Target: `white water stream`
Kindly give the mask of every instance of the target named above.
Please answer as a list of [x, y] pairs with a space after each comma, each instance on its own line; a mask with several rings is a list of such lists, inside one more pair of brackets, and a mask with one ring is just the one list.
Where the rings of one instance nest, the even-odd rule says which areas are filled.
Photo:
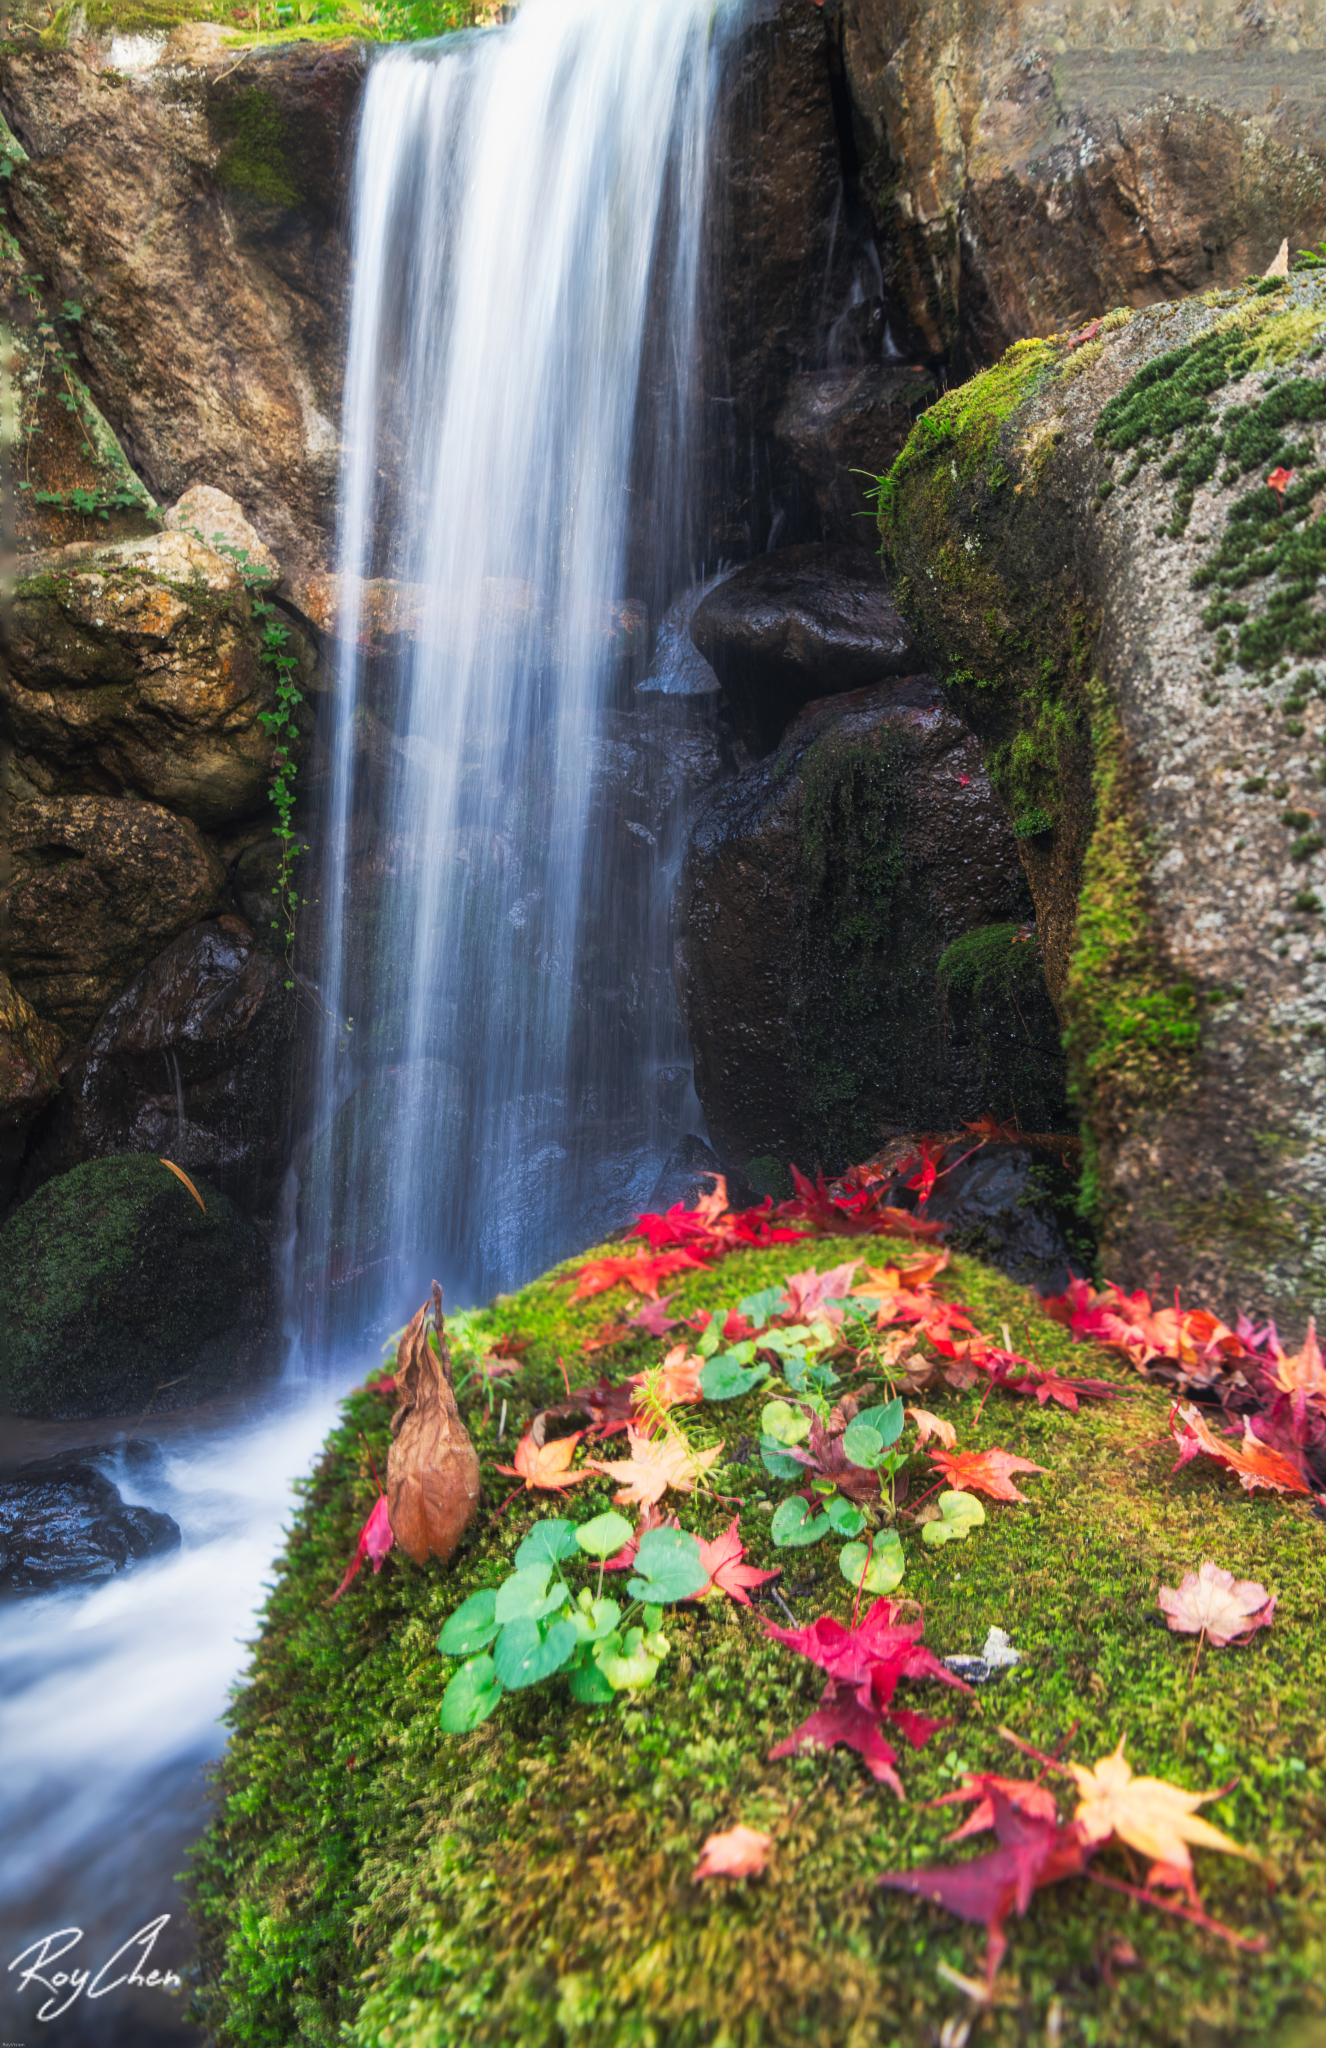
[[[43, 1971], [99, 1970], [133, 1934], [169, 1914], [149, 1959], [130, 1953], [103, 1979], [104, 1997], [19, 1981], [36, 1956], [0, 1976], [0, 2039], [75, 2048], [147, 2048], [192, 2037], [160, 1989], [117, 1982], [133, 1964], [183, 1971], [191, 1953], [173, 1875], [205, 1815], [204, 1766], [222, 1750], [221, 1715], [290, 1511], [290, 1477], [308, 1469], [346, 1386], [434, 1272], [463, 1297], [517, 1282], [642, 1199], [687, 1113], [658, 1092], [685, 1052], [671, 1003], [666, 954], [666, 847], [599, 801], [640, 621], [625, 600], [661, 602], [703, 569], [688, 522], [693, 360], [702, 299], [706, 148], [726, 10], [709, 0], [528, 0], [508, 29], [380, 56], [367, 84], [354, 184], [354, 274], [344, 423], [341, 645], [319, 979], [331, 1017], [319, 1054], [323, 1133], [304, 1169], [296, 1279], [313, 1378], [149, 1426], [159, 1457], [108, 1468], [125, 1496], [174, 1515], [183, 1546], [102, 1586], [4, 1603], [0, 1709], [0, 1964], [59, 1930], [83, 1930]], [[0, 1430], [9, 1459], [108, 1439], [111, 1424]], [[391, 576], [413, 631], [376, 647], [373, 577]], [[336, 1325], [376, 1334], [333, 1366]]]

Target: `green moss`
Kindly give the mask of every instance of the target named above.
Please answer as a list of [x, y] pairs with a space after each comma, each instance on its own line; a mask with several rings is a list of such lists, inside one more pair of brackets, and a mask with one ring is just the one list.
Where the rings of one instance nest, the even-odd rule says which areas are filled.
[[938, 988], [950, 1043], [974, 1040], [978, 1053], [984, 1105], [1002, 1120], [1015, 1119], [1022, 1130], [1033, 1132], [1064, 1130], [1073, 1122], [1066, 1102], [1066, 1075], [1056, 1015], [1046, 990], [1039, 948], [1017, 923], [1005, 923], [973, 929], [949, 946], [938, 963]]
[[156, 1158], [134, 1155], [89, 1161], [49, 1182], [11, 1214], [0, 1231], [0, 1387], [17, 1413], [38, 1416], [122, 1414], [151, 1395], [160, 1383], [189, 1375], [191, 1391], [228, 1374], [234, 1359], [237, 1323], [252, 1309], [246, 1298], [264, 1292], [267, 1260], [260, 1238], [221, 1192], [202, 1184], [205, 1212]]
[[771, 1154], [763, 1154], [747, 1162], [743, 1170], [746, 1178], [758, 1195], [771, 1197], [778, 1201], [789, 1199], [794, 1192], [790, 1174], [786, 1165]]
[[[1171, 1478], [1164, 1395], [1129, 1378], [1128, 1399], [1073, 1416], [979, 1393], [926, 1396], [957, 1425], [964, 1448], [999, 1443], [1048, 1469], [1024, 1481], [1028, 1505], [995, 1506], [969, 1542], [932, 1553], [908, 1536], [905, 1592], [924, 1602], [927, 1640], [940, 1655], [977, 1648], [991, 1623], [1005, 1626], [1026, 1660], [1017, 1675], [971, 1701], [908, 1688], [908, 1702], [953, 1716], [951, 1726], [901, 1764], [909, 1799], [899, 1803], [842, 1750], [770, 1763], [768, 1749], [814, 1707], [820, 1676], [762, 1634], [756, 1615], [722, 1602], [668, 1618], [673, 1650], [650, 1694], [605, 1710], [574, 1707], [559, 1681], [511, 1699], [471, 1738], [443, 1738], [435, 1718], [448, 1671], [433, 1649], [440, 1622], [471, 1592], [500, 1578], [537, 1513], [589, 1516], [607, 1502], [607, 1482], [579, 1487], [569, 1503], [495, 1510], [511, 1484], [496, 1471], [533, 1408], [563, 1391], [558, 1365], [618, 1311], [616, 1298], [576, 1306], [545, 1280], [493, 1307], [488, 1325], [532, 1339], [501, 1443], [480, 1399], [464, 1401], [484, 1469], [483, 1512], [450, 1567], [418, 1569], [397, 1555], [328, 1608], [386, 1452], [389, 1402], [355, 1394], [304, 1495], [232, 1718], [218, 1817], [196, 1859], [205, 2018], [227, 2048], [517, 2048], [803, 2048], [921, 2048], [967, 2010], [937, 1966], [978, 1973], [984, 1932], [873, 1884], [879, 1871], [961, 1856], [942, 1844], [954, 1814], [926, 1806], [969, 1769], [1019, 1770], [998, 1724], [1041, 1746], [1072, 1734], [1073, 1756], [1093, 1760], [1126, 1736], [1132, 1764], [1199, 1788], [1235, 1782], [1211, 1817], [1279, 1865], [1274, 1895], [1254, 1868], [1197, 1852], [1198, 1879], [1210, 1911], [1269, 1944], [1253, 1957], [1077, 1880], [1038, 1895], [1012, 1934], [1000, 2000], [979, 2022], [988, 2048], [1053, 2038], [1098, 2048], [1292, 2048], [1294, 2024], [1320, 2027], [1326, 2012], [1326, 1748], [1321, 1735], [1326, 1539], [1304, 1506], [1244, 1494], [1208, 1465]], [[751, 1449], [759, 1396], [686, 1414], [699, 1442], [727, 1441], [718, 1489], [743, 1499], [742, 1534], [755, 1562], [783, 1566], [782, 1589], [799, 1620], [851, 1608], [830, 1551], [773, 1552], [760, 1496], [779, 1497]], [[1275, 1625], [1248, 1648], [1206, 1652], [1189, 1691], [1192, 1645], [1161, 1626], [1155, 1592], [1209, 1555], [1278, 1594]], [[1063, 1369], [1100, 1368], [1003, 1276], [958, 1258], [945, 1284], [1019, 1348]], [[870, 1243], [820, 1240], [773, 1254], [740, 1255], [679, 1289], [681, 1311], [733, 1303], [783, 1270], [873, 1254]], [[774, 1833], [778, 1852], [766, 1877], [738, 1887], [694, 1886], [690, 1874], [703, 1836], [740, 1820]], [[716, 1532], [735, 1510], [721, 1500], [683, 1502], [686, 1524]], [[1101, 1960], [1122, 1936], [1135, 1945], [1143, 1967], [1103, 1976]], [[657, 1354], [645, 1346], [614, 1354], [619, 1376]], [[1101, 1867], [1126, 1879], [1129, 1867], [1110, 1851]]]
[[286, 125], [271, 91], [256, 85], [241, 92], [224, 105], [213, 104], [210, 117], [216, 133], [227, 144], [215, 175], [224, 189], [245, 193], [267, 204], [294, 208], [302, 203], [303, 193], [288, 159]]
[[931, 490], [946, 490], [945, 474], [955, 484], [970, 484], [987, 468], [1003, 422], [1035, 392], [1056, 359], [1057, 350], [1052, 342], [1034, 339], [1015, 343], [993, 368], [948, 392], [918, 418], [905, 447], [887, 476], [879, 481], [876, 496], [881, 525], [886, 534], [913, 477], [922, 476]]

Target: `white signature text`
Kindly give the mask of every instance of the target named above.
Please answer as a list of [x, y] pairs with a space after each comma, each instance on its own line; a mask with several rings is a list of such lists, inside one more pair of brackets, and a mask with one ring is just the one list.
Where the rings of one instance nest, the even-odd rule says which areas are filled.
[[38, 1938], [9, 1963], [9, 1973], [26, 1964], [16, 1982], [19, 1993], [34, 1985], [47, 1994], [35, 2017], [43, 2022], [58, 2018], [82, 1995], [95, 2000], [127, 1985], [164, 1990], [179, 1989], [182, 1979], [170, 1969], [147, 1968], [154, 1947], [171, 1916], [164, 1913], [138, 1930], [93, 1974], [89, 1968], [55, 1968], [83, 1940], [83, 1929], [70, 1926]]

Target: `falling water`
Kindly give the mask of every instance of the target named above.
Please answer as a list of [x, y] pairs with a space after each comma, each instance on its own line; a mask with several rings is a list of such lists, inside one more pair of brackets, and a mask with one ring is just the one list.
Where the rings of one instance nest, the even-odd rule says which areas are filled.
[[658, 836], [603, 795], [620, 741], [612, 722], [654, 608], [697, 567], [688, 517], [697, 321], [703, 293], [706, 144], [722, 37], [713, 0], [528, 0], [510, 27], [384, 56], [369, 76], [355, 172], [353, 301], [346, 387], [338, 697], [320, 977], [327, 1009], [318, 1080], [324, 1125], [305, 1172], [306, 1285], [345, 1281], [360, 1323], [437, 1270], [450, 1285], [483, 1292], [521, 1279], [645, 1198], [667, 1144], [685, 1124], [684, 1054], [668, 982]]

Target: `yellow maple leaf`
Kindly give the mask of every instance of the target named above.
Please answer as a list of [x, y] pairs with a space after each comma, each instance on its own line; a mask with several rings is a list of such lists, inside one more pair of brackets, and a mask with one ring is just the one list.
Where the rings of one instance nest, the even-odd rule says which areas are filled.
[[1268, 1868], [1255, 1852], [1238, 1844], [1211, 1823], [1198, 1816], [1196, 1809], [1217, 1794], [1188, 1792], [1160, 1778], [1136, 1778], [1124, 1755], [1124, 1737], [1115, 1751], [1092, 1767], [1069, 1764], [1082, 1798], [1074, 1820], [1088, 1841], [1099, 1844], [1115, 1834], [1169, 1872], [1191, 1881], [1192, 1869], [1188, 1844], [1232, 1854]]
[[706, 1452], [692, 1452], [680, 1438], [673, 1434], [652, 1438], [628, 1428], [627, 1437], [631, 1455], [628, 1460], [606, 1461], [585, 1461], [595, 1469], [624, 1483], [613, 1499], [619, 1505], [633, 1504], [651, 1505], [660, 1500], [665, 1490], [693, 1492], [698, 1477], [718, 1460], [723, 1448], [721, 1444]]

